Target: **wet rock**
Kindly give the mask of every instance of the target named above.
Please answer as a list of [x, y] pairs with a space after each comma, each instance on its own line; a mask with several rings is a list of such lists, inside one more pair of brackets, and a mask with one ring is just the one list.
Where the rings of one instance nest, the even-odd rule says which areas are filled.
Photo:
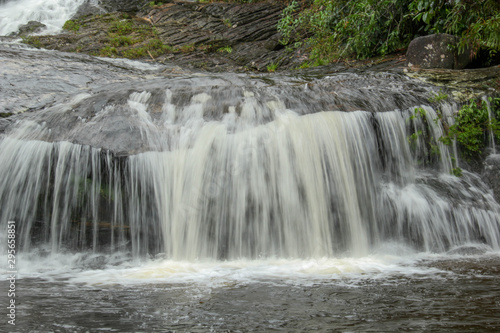
[[[158, 6], [144, 5], [141, 10], [131, 15], [122, 15], [118, 13], [83, 17], [77, 22], [78, 31], [70, 31], [54, 36], [36, 36], [36, 45], [49, 49], [54, 49], [69, 52], [78, 52], [96, 55], [141, 59], [163, 63], [172, 62], [187, 67], [213, 71], [241, 71], [250, 70], [267, 71], [267, 66], [272, 65], [280, 69], [297, 67], [302, 60], [287, 53], [279, 42], [280, 36], [275, 26], [281, 17], [283, 6], [279, 4], [263, 3], [206, 3], [182, 2], [167, 2]], [[149, 40], [157, 45], [160, 40], [164, 48], [151, 49], [148, 45]], [[106, 7], [104, 1], [100, 6], [109, 12], [119, 7]], [[118, 32], [117, 22], [128, 27]], [[135, 10], [141, 6], [137, 5], [129, 8]], [[130, 10], [122, 7], [120, 11]], [[141, 33], [148, 30], [152, 33]]]
[[490, 155], [485, 161], [484, 166], [484, 170], [482, 174], [482, 178], [485, 183], [493, 190], [493, 194], [498, 203], [500, 200], [500, 154], [496, 154], [494, 155]]
[[97, 3], [94, 1], [90, 0], [86, 0], [78, 9], [76, 13], [72, 16], [71, 20], [76, 20], [76, 19], [90, 15], [97, 15], [106, 13], [107, 11]]
[[1, 107], [0, 113], [7, 115], [42, 109], [65, 97], [69, 94], [89, 93], [98, 86], [119, 82], [124, 82], [140, 78], [151, 73], [169, 69], [165, 66], [154, 66], [137, 62], [133, 63], [127, 60], [100, 59], [78, 54], [46, 52], [29, 48], [22, 44], [0, 44], [0, 103]]
[[29, 21], [28, 23], [19, 27], [18, 32], [10, 34], [12, 35], [10, 36], [17, 36], [15, 37], [26, 36], [41, 32], [46, 28], [46, 25], [40, 22], [36, 21]]
[[134, 13], [140, 10], [147, 4], [152, 1], [148, 0], [100, 0], [99, 5], [108, 12], [123, 12]]
[[[9, 120], [4, 118], [0, 118], [0, 128], [0, 133], [3, 133], [8, 126], [10, 125], [10, 121]], [[0, 117], [3, 115], [8, 115], [6, 114], [0, 114]]]
[[488, 245], [478, 246], [480, 245], [472, 246], [468, 246], [464, 245], [450, 250], [447, 253], [451, 255], [471, 255], [469, 256], [476, 255], [481, 255], [489, 251], [491, 251], [491, 247], [487, 246]]
[[458, 53], [458, 37], [447, 34], [435, 34], [416, 38], [410, 44], [407, 51], [407, 63], [409, 67], [430, 68], [457, 69], [464, 69], [471, 61], [471, 50], [467, 49], [462, 53]]
[[426, 83], [442, 87], [450, 92], [454, 99], [464, 102], [468, 101], [472, 98], [479, 98], [487, 94], [493, 94], [500, 89], [499, 83], [500, 75], [500, 66], [492, 66], [494, 67], [484, 68], [459, 70], [441, 69], [424, 69], [416, 67], [405, 69], [405, 74], [410, 77], [418, 79]]

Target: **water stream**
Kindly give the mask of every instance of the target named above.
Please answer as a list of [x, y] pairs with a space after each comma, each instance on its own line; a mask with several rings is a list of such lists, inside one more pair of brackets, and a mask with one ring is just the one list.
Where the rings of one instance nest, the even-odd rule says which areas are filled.
[[[166, 76], [165, 67], [19, 48], [0, 44], [0, 56], [5, 64], [1, 74], [21, 90], [2, 84], [5, 112], [25, 108], [32, 112], [19, 113], [0, 123], [0, 227], [5, 230], [15, 223], [16, 257], [16, 327], [7, 323], [5, 306], [12, 298], [3, 290], [0, 295], [3, 332], [159, 331], [411, 331], [499, 331], [500, 206], [478, 174], [465, 170], [460, 178], [450, 174], [458, 162], [455, 150], [439, 140], [458, 105], [452, 101], [432, 105], [428, 100], [438, 89], [396, 73], [355, 72], [316, 76], [185, 73]], [[2, 268], [0, 289], [8, 291], [10, 274]], [[1, 232], [0, 248], [8, 249], [9, 233]], [[36, 101], [23, 101], [30, 94], [42, 97]], [[7, 250], [2, 250], [0, 259], [7, 264]]]
[[56, 33], [60, 31], [64, 23], [72, 17], [80, 5], [84, 3], [84, 0], [9, 0], [0, 3], [0, 37], [17, 31], [20, 25], [26, 24], [30, 21], [37, 21], [47, 25], [43, 33]]

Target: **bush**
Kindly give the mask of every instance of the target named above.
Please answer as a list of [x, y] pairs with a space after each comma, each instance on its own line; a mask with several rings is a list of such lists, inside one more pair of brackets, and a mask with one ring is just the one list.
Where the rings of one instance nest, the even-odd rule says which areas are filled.
[[355, 57], [360, 59], [390, 53], [407, 45], [412, 37], [411, 29], [413, 24], [412, 20], [407, 16], [410, 0], [385, 0], [381, 1], [365, 0], [315, 0], [310, 7], [293, 17], [294, 12], [299, 8], [298, 4], [295, 0], [284, 10], [282, 18], [277, 26], [282, 35], [282, 43], [287, 44], [301, 40], [305, 41], [305, 45], [311, 48], [311, 60], [324, 59], [330, 61], [335, 59]]
[[443, 32], [459, 36], [461, 39], [459, 47], [462, 52], [466, 47], [471, 46], [476, 51], [482, 48], [488, 49], [492, 55], [500, 50], [500, 2], [497, 0], [479, 0], [471, 1], [457, 0], [453, 1], [441, 0], [414, 0], [410, 5], [411, 16], [416, 20], [423, 23], [421, 30], [431, 33], [438, 33]]
[[[456, 115], [454, 124], [450, 126], [447, 134], [441, 138], [442, 142], [448, 145], [452, 143], [452, 139], [456, 139], [462, 149], [463, 154], [468, 160], [481, 155], [488, 141], [488, 133], [492, 132], [496, 139], [500, 140], [500, 98], [490, 98], [487, 103], [484, 99], [479, 101], [474, 100], [470, 100], [468, 104], [463, 105]], [[490, 114], [488, 104], [492, 110]]]
[[304, 9], [299, 12], [300, 4], [294, 0], [284, 10], [277, 27], [282, 36], [281, 42], [294, 48], [306, 46], [311, 52], [311, 61], [320, 59], [330, 61], [341, 58], [366, 58], [391, 53], [405, 47], [415, 37], [432, 33], [445, 32], [461, 37], [459, 47], [462, 51], [467, 46], [472, 46], [476, 51], [481, 47], [490, 51], [490, 57], [500, 50], [500, 1], [496, 0], [364, 0], [314, 0]]

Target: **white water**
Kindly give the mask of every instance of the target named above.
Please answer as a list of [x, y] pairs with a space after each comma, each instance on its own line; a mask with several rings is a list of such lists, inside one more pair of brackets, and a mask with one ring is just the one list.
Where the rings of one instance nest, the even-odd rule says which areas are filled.
[[[500, 253], [487, 246], [469, 243], [468, 248], [478, 249], [479, 254], [443, 254], [419, 253], [402, 244], [388, 243], [378, 248], [371, 255], [360, 257], [322, 257], [306, 259], [263, 258], [250, 260], [244, 259], [226, 261], [210, 260], [176, 260], [160, 258], [152, 259], [131, 260], [127, 253], [117, 252], [112, 255], [93, 254], [88, 252], [51, 254], [41, 251], [20, 254], [17, 258], [17, 279], [39, 279], [51, 282], [64, 281], [77, 284], [85, 284], [90, 286], [150, 284], [174, 284], [213, 288], [263, 282], [278, 285], [294, 285], [309, 286], [319, 283], [331, 283], [349, 286], [355, 286], [367, 281], [400, 279], [402, 277], [417, 279], [422, 277], [439, 279], [450, 273], [418, 263], [424, 262], [428, 263], [437, 260], [477, 260], [498, 258]], [[7, 279], [8, 274], [0, 274], [0, 278]], [[6, 256], [2, 254], [1, 258], [7, 260]]]
[[[129, 248], [134, 256], [162, 253], [165, 259], [179, 261], [232, 260], [277, 258], [291, 260], [368, 256], [380, 245], [394, 241], [419, 251], [445, 252], [451, 247], [471, 243], [484, 243], [497, 251], [500, 247], [500, 210], [487, 187], [475, 175], [465, 172], [461, 179], [450, 175], [451, 157], [447, 147], [440, 145], [437, 157], [429, 153], [423, 134], [413, 146], [409, 143], [409, 134], [420, 130], [435, 143], [442, 130], [435, 122], [411, 118], [413, 110], [376, 113], [332, 111], [303, 115], [288, 109], [279, 98], [261, 103], [252, 92], [245, 92], [238, 107], [230, 107], [220, 120], [205, 120], [205, 111], [215, 103], [209, 93], [195, 94], [187, 105], [176, 106], [174, 92], [166, 90], [162, 110], [148, 106], [152, 95], [149, 91], [131, 92], [125, 106], [107, 105], [91, 119], [83, 120], [85, 126], [96, 126], [114, 113], [127, 114], [141, 132], [142, 140], [156, 150], [133, 155], [120, 163], [108, 152], [66, 142], [50, 143], [36, 140], [50, 138], [51, 130], [43, 123], [27, 122], [0, 143], [1, 173], [0, 196], [2, 221], [15, 220], [23, 249], [36, 248], [38, 243], [48, 245], [52, 254], [63, 252], [68, 248], [91, 249], [98, 251]], [[428, 118], [436, 112], [426, 107]]]
[[78, 8], [85, 0], [11, 0], [0, 5], [0, 36], [9, 34], [18, 30], [19, 26], [27, 23], [30, 21], [39, 21], [47, 26], [43, 33], [49, 34], [59, 32], [66, 21], [70, 19], [76, 12]]
[[[496, 154], [495, 135], [492, 129], [488, 132], [489, 138], [489, 145], [491, 150], [491, 154], [494, 155]], [[491, 104], [487, 97], [483, 97], [482, 100], [486, 105], [488, 113], [488, 119], [490, 124], [492, 123], [492, 119], [494, 116], [492, 112]]]

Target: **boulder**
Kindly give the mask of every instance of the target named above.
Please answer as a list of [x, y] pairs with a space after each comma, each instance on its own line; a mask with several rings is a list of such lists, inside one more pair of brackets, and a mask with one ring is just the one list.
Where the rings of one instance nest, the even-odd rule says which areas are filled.
[[454, 69], [464, 69], [471, 61], [471, 49], [467, 49], [459, 54], [458, 47], [459, 38], [455, 36], [447, 34], [435, 34], [416, 38], [412, 41], [409, 46], [406, 54], [408, 67], [416, 67], [428, 69], [431, 68]]
[[25, 36], [41, 32], [42, 30], [46, 28], [46, 25], [40, 22], [36, 21], [29, 21], [28, 23], [19, 27], [17, 32], [10, 34], [10, 36], [15, 37]]

